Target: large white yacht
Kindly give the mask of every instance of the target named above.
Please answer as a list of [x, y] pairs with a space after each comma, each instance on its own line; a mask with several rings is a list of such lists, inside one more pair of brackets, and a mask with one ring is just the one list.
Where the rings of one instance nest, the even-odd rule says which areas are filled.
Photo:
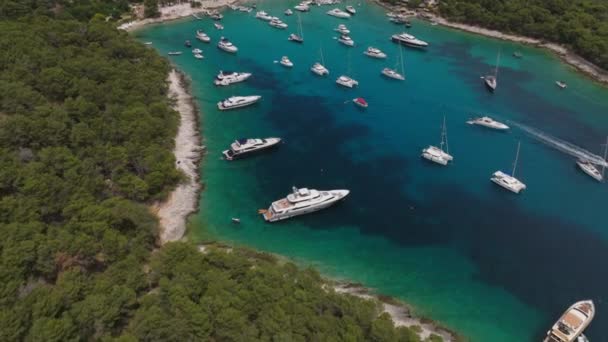
[[520, 147], [519, 141], [518, 144], [517, 151], [511, 174], [506, 173], [502, 171], [497, 171], [491, 176], [491, 181], [500, 186], [508, 190], [518, 194], [523, 190], [526, 189], [526, 185], [515, 177], [515, 173], [517, 165]]
[[474, 125], [478, 125], [486, 127], [491, 129], [500, 130], [504, 131], [509, 129], [510, 127], [503, 123], [496, 121], [489, 117], [485, 116], [483, 117], [475, 118], [468, 121], [466, 122], [469, 124]]
[[322, 64], [317, 62], [311, 67], [311, 71], [316, 74], [320, 76], [328, 75], [329, 74], [329, 70], [322, 65]]
[[270, 148], [275, 146], [281, 142], [281, 138], [271, 138], [259, 139], [239, 139], [235, 141], [230, 145], [230, 149], [223, 151], [222, 153], [227, 160], [232, 160], [246, 156], [262, 150]]
[[334, 9], [327, 11], [326, 14], [339, 18], [341, 18], [346, 19], [351, 17], [352, 16], [348, 13], [339, 9], [340, 8], [334, 8]]
[[343, 24], [341, 24], [336, 28], [333, 30], [336, 31], [344, 35], [346, 35], [350, 33], [350, 30]]
[[[449, 162], [453, 161], [453, 156], [449, 154], [449, 147], [447, 137], [447, 133], [445, 121], [445, 117], [444, 117], [442, 129], [440, 147], [430, 146], [422, 150], [422, 157], [428, 160], [444, 166]], [[445, 145], [445, 151], [443, 150]]]
[[256, 95], [250, 96], [233, 96], [219, 102], [217, 104], [219, 110], [227, 110], [239, 108], [247, 106], [254, 104], [260, 100], [262, 96]]
[[405, 77], [401, 74], [395, 70], [390, 68], [384, 68], [381, 73], [385, 76], [393, 79], [400, 80], [405, 80]]
[[233, 72], [227, 71], [229, 72], [220, 71], [215, 80], [214, 79], [214, 84], [218, 86], [226, 86], [235, 83], [242, 82], [248, 79], [253, 74], [242, 72]]
[[595, 307], [593, 301], [589, 300], [584, 300], [573, 304], [558, 320], [547, 333], [547, 336], [544, 340], [544, 342], [573, 342], [577, 340], [588, 325], [590, 324], [594, 317], [595, 311]]
[[211, 39], [210, 38], [207, 34], [200, 30], [197, 30], [196, 33], [196, 39], [202, 42], [209, 43]]
[[355, 45], [354, 41], [348, 36], [346, 35], [342, 35], [338, 38], [338, 42], [339, 42], [347, 46], [351, 47]]
[[218, 43], [218, 48], [229, 53], [236, 53], [238, 50], [238, 48], [231, 42], [225, 38], [223, 37], [222, 36], [220, 40]]
[[257, 18], [264, 21], [268, 21], [272, 20], [273, 17], [269, 15], [269, 14], [264, 11], [257, 11], [255, 17]]
[[288, 24], [284, 23], [284, 22], [277, 18], [273, 18], [273, 19], [269, 21], [269, 25], [276, 28], [281, 29], [286, 29], [288, 26]]
[[301, 12], [306, 12], [310, 10], [310, 6], [305, 3], [301, 3], [297, 5], [293, 8]]
[[372, 46], [368, 47], [366, 51], [364, 51], [364, 54], [370, 57], [375, 58], [382, 59], [386, 59], [387, 57], [387, 55], [379, 49], [374, 47], [370, 47]]
[[394, 34], [391, 38], [393, 41], [403, 45], [418, 48], [426, 48], [429, 44], [426, 42], [416, 38], [416, 37], [407, 33], [403, 33], [399, 34]]
[[356, 86], [358, 86], [359, 82], [347, 76], [343, 75], [336, 80], [337, 85], [338, 84], [349, 88], [352, 88]]
[[292, 187], [292, 193], [286, 196], [288, 197], [273, 202], [267, 210], [259, 210], [266, 221], [271, 222], [287, 219], [292, 217], [310, 213], [326, 208], [338, 202], [343, 199], [349, 194], [349, 190], [337, 190], [321, 191], [313, 189], [301, 188]]

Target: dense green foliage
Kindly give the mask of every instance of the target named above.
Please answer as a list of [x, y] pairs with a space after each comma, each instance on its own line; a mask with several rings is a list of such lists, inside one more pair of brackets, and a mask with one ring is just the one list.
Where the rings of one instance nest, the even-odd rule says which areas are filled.
[[608, 69], [608, 2], [597, 0], [511, 0], [507, 1], [497, 0], [441, 0], [439, 8], [442, 15], [452, 20], [473, 24], [506, 32], [520, 34], [566, 45], [582, 56], [605, 69]]
[[117, 29], [105, 19], [125, 2], [95, 0], [66, 2], [10, 0], [0, 2], [0, 113], [0, 307], [0, 341], [162, 341], [272, 341], [420, 341], [413, 330], [394, 327], [387, 315], [381, 315], [377, 303], [335, 294], [313, 270], [299, 270], [292, 264], [279, 264], [274, 258], [242, 249], [228, 250], [211, 248], [204, 254], [188, 243], [172, 243], [155, 252], [158, 223], [145, 204], [165, 197], [180, 179], [172, 151], [178, 116], [170, 107], [165, 79], [170, 67], [163, 58]]

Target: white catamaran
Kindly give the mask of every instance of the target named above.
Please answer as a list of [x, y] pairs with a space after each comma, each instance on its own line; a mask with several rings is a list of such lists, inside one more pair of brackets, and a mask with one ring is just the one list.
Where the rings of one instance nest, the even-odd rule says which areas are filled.
[[491, 181], [500, 186], [515, 193], [519, 194], [522, 190], [526, 189], [526, 185], [515, 177], [515, 173], [518, 161], [519, 154], [520, 148], [520, 142], [518, 142], [516, 155], [511, 174], [506, 173], [502, 171], [497, 171], [491, 176]]
[[[453, 160], [453, 156], [449, 154], [449, 148], [447, 136], [447, 131], [445, 119], [444, 115], [443, 121], [440, 146], [438, 147], [434, 146], [430, 146], [422, 150], [422, 157], [428, 160], [436, 163], [442, 165], [446, 165]], [[445, 150], [443, 149], [445, 145]]]

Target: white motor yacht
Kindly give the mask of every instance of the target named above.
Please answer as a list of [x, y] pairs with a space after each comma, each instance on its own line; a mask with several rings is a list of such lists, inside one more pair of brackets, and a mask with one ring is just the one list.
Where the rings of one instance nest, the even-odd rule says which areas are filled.
[[311, 67], [311, 71], [316, 74], [320, 76], [324, 76], [329, 74], [329, 70], [322, 65], [322, 64], [317, 62]]
[[301, 3], [297, 5], [293, 8], [301, 12], [306, 12], [310, 10], [310, 6], [304, 3]]
[[195, 54], [200, 54], [204, 51], [200, 50], [202, 49], [196, 48], [192, 50], [192, 53]]
[[217, 103], [218, 109], [221, 110], [228, 110], [240, 108], [248, 106], [254, 104], [260, 100], [262, 96], [256, 95], [250, 96], [233, 96], [223, 100]]
[[266, 221], [271, 222], [287, 219], [293, 217], [318, 211], [331, 206], [343, 199], [349, 194], [350, 190], [337, 190], [321, 191], [313, 189], [299, 188], [293, 187], [292, 192], [287, 197], [274, 202], [270, 206], [267, 210], [259, 210]]
[[505, 131], [509, 129], [510, 127], [503, 123], [497, 121], [489, 117], [485, 116], [481, 117], [472, 119], [466, 122], [469, 124], [474, 125], [478, 125], [497, 130]]
[[368, 47], [366, 51], [364, 51], [364, 54], [370, 57], [374, 58], [383, 59], [387, 58], [387, 55], [379, 49], [374, 47]]
[[518, 194], [522, 191], [526, 189], [526, 185], [515, 177], [515, 173], [517, 165], [520, 147], [520, 142], [518, 145], [515, 160], [513, 164], [513, 168], [511, 174], [506, 173], [502, 171], [497, 171], [491, 176], [490, 180], [496, 184], [508, 190]]
[[401, 74], [395, 70], [390, 68], [384, 68], [381, 73], [385, 76], [393, 79], [400, 80], [405, 80], [405, 79], [404, 75]]
[[293, 11], [290, 9], [286, 9], [288, 10], [285, 10], [284, 14], [287, 16], [289, 16], [293, 14]]
[[351, 17], [352, 16], [348, 13], [343, 11], [338, 8], [334, 8], [334, 9], [327, 11], [326, 14], [339, 18], [347, 19]]
[[223, 37], [221, 37], [220, 41], [219, 41], [217, 46], [222, 50], [229, 53], [236, 53], [238, 50], [238, 48], [231, 42], [225, 38]]
[[347, 46], [351, 47], [355, 45], [354, 41], [348, 36], [346, 35], [342, 35], [336, 40], [341, 43]]
[[[446, 165], [453, 160], [453, 156], [449, 154], [449, 149], [447, 137], [447, 131], [444, 117], [441, 135], [440, 147], [433, 146], [429, 146], [422, 150], [422, 157], [428, 160], [436, 163], [442, 165]], [[445, 151], [443, 150], [445, 145]]]
[[593, 319], [595, 314], [595, 307], [593, 301], [589, 300], [584, 300], [576, 303], [571, 306], [567, 310], [552, 327], [547, 333], [547, 336], [544, 340], [544, 342], [573, 342], [577, 340]]
[[197, 30], [196, 33], [196, 39], [202, 42], [209, 43], [211, 39], [210, 38], [207, 34], [200, 30]]
[[284, 66], [290, 68], [294, 66], [293, 62], [291, 62], [287, 56], [283, 56], [280, 61], [280, 64]]
[[214, 84], [218, 86], [226, 86], [231, 84], [236, 83], [242, 82], [246, 80], [252, 75], [251, 73], [237, 72], [228, 72], [220, 71], [215, 80], [214, 79]]
[[406, 46], [418, 48], [426, 48], [429, 44], [426, 42], [416, 38], [416, 37], [407, 33], [402, 33], [400, 34], [396, 34], [391, 37], [392, 41], [393, 41]]
[[350, 30], [343, 24], [341, 24], [336, 28], [333, 30], [336, 31], [343, 35], [346, 35], [350, 33]]
[[337, 85], [338, 84], [349, 88], [352, 88], [358, 85], [358, 81], [355, 80], [347, 76], [343, 75], [336, 80]]
[[200, 53], [195, 53], [193, 56], [197, 59], [202, 59], [205, 57]]
[[222, 152], [226, 160], [232, 160], [236, 159], [273, 147], [277, 146], [281, 142], [281, 138], [267, 138], [263, 139], [239, 139], [235, 141], [230, 145], [230, 149], [226, 150]]
[[353, 6], [349, 5], [344, 9], [349, 13], [349, 14], [354, 15], [356, 14], [356, 10]]
[[269, 23], [270, 26], [280, 29], [285, 29], [289, 26], [278, 18], [273, 18]]
[[214, 23], [214, 27], [219, 30], [223, 30], [224, 28], [224, 26], [218, 23]]
[[257, 11], [255, 17], [257, 18], [264, 21], [268, 21], [272, 20], [273, 17], [269, 15], [269, 14], [264, 11]]
[[567, 88], [567, 84], [565, 82], [561, 81], [557, 81], [555, 82], [558, 87], [562, 89], [566, 89]]

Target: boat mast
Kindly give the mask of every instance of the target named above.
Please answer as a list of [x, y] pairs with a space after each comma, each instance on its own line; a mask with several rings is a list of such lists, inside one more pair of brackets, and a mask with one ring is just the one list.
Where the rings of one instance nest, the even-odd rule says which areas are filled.
[[446, 118], [444, 114], [443, 121], [442, 132], [441, 139], [441, 143], [440, 145], [441, 147], [442, 152], [444, 143], [446, 147], [446, 153], [450, 154], [449, 153], [449, 147], [448, 142], [447, 135]]
[[518, 161], [518, 159], [520, 148], [520, 141], [518, 141], [518, 143], [516, 155], [515, 160], [513, 164], [513, 167], [511, 176], [514, 177], [515, 177], [515, 173]]
[[494, 75], [496, 79], [497, 77], [498, 72], [500, 57], [500, 49], [497, 56], [497, 59], [495, 69], [495, 73]]
[[322, 46], [320, 47], [321, 63], [324, 67], [325, 65], [324, 59], [323, 55]]
[[398, 47], [400, 54], [401, 72], [402, 70], [401, 75], [404, 75], [404, 64], [402, 50], [401, 44], [398, 44]]
[[603, 180], [604, 176], [606, 165], [606, 159], [608, 155], [608, 136], [607, 138], [604, 150], [604, 154], [603, 156], [604, 162], [602, 166], [602, 178]]
[[298, 19], [299, 33], [301, 38], [303, 39], [303, 32], [302, 28], [301, 17], [299, 12], [298, 10], [297, 16], [298, 14]]

